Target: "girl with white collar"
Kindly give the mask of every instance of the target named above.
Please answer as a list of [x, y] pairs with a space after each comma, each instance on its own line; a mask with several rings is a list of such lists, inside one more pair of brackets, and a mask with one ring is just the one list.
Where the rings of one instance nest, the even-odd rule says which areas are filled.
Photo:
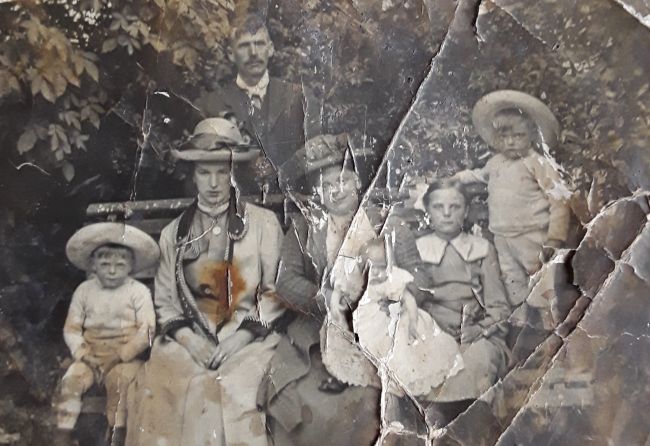
[[452, 336], [459, 342], [464, 365], [463, 369], [429, 394], [425, 399], [434, 403], [429, 411], [434, 423], [439, 426], [446, 424], [490, 388], [505, 371], [508, 353], [504, 340], [506, 332], [504, 324], [510, 312], [495, 250], [491, 243], [486, 239], [466, 233], [463, 229], [468, 207], [464, 189], [457, 180], [441, 179], [432, 183], [423, 196], [423, 202], [432, 232], [417, 239], [417, 247], [423, 262], [420, 273], [425, 283], [419, 287], [424, 291], [418, 296], [419, 306], [428, 312], [443, 330]]

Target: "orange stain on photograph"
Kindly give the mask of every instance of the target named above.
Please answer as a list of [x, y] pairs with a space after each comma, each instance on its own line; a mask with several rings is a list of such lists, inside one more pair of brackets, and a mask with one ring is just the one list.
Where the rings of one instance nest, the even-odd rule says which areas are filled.
[[201, 298], [197, 299], [197, 305], [202, 312], [213, 322], [217, 325], [230, 319], [246, 286], [245, 282], [236, 263], [232, 264], [222, 261], [216, 262], [210, 261], [202, 264], [199, 276], [202, 294]]

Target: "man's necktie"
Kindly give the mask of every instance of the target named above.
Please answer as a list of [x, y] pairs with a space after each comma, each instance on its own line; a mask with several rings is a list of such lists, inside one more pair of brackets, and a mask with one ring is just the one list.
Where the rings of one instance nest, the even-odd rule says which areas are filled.
[[262, 105], [262, 98], [258, 95], [255, 94], [251, 96], [251, 110], [252, 114], [258, 113], [261, 109]]

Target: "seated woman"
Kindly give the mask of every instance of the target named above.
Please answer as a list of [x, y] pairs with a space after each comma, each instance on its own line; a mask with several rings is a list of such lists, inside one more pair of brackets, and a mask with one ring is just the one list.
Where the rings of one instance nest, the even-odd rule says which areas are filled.
[[[324, 356], [321, 350], [321, 331], [331, 325], [326, 322], [338, 309], [330, 307], [332, 294], [354, 299], [362, 290], [348, 288], [347, 273], [356, 274], [356, 257], [363, 243], [377, 236], [365, 212], [359, 210], [361, 184], [359, 176], [351, 163], [344, 160], [356, 156], [355, 152], [348, 148], [345, 136], [324, 135], [311, 139], [289, 165], [299, 166], [284, 173], [306, 172], [319, 192], [319, 209], [313, 211], [303, 207], [305, 215], [295, 219], [285, 237], [277, 286], [278, 295], [294, 313], [295, 317], [289, 325], [273, 359], [268, 378], [260, 390], [260, 404], [267, 407], [272, 434], [277, 446], [373, 445], [379, 430], [379, 389], [345, 385], [332, 378], [324, 364]], [[293, 179], [304, 184], [303, 178]], [[362, 361], [366, 358], [360, 355], [356, 358]]]
[[454, 337], [459, 344], [464, 364], [463, 369], [432, 391], [425, 399], [431, 403], [427, 414], [431, 422], [439, 427], [447, 424], [497, 381], [504, 372], [507, 362], [508, 352], [504, 340], [505, 334], [504, 323], [509, 315], [509, 308], [494, 247], [485, 239], [462, 231], [468, 208], [463, 186], [455, 180], [443, 179], [432, 183], [422, 197], [432, 232], [418, 239], [416, 243], [423, 262], [418, 275], [421, 282], [420, 287], [424, 291], [419, 297], [419, 306], [429, 313], [442, 329]]
[[163, 229], [160, 240], [162, 259], [155, 278], [155, 304], [160, 334], [154, 340], [150, 358], [137, 378], [128, 416], [127, 444], [132, 446], [163, 445], [233, 445], [264, 446], [268, 444], [265, 414], [256, 409], [257, 390], [280, 337], [272, 331], [274, 326], [285, 310], [275, 297], [275, 283], [283, 233], [273, 212], [238, 201], [231, 183], [233, 166], [256, 157], [259, 151], [250, 150], [248, 141], [231, 121], [212, 117], [199, 123], [185, 148], [172, 152], [178, 159], [194, 163], [193, 179], [198, 191], [198, 198], [184, 213]]

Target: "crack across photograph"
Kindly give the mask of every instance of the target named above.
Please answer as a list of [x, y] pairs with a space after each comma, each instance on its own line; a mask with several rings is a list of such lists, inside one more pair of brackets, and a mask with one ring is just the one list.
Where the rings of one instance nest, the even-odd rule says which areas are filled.
[[650, 60], [643, 51], [650, 43], [650, 7], [640, 0], [593, 0], [586, 2], [503, 0], [59, 0], [55, 2], [0, 2], [0, 148], [0, 364], [0, 444], [71, 446], [305, 446], [650, 445], [649, 321], [650, 175]]

